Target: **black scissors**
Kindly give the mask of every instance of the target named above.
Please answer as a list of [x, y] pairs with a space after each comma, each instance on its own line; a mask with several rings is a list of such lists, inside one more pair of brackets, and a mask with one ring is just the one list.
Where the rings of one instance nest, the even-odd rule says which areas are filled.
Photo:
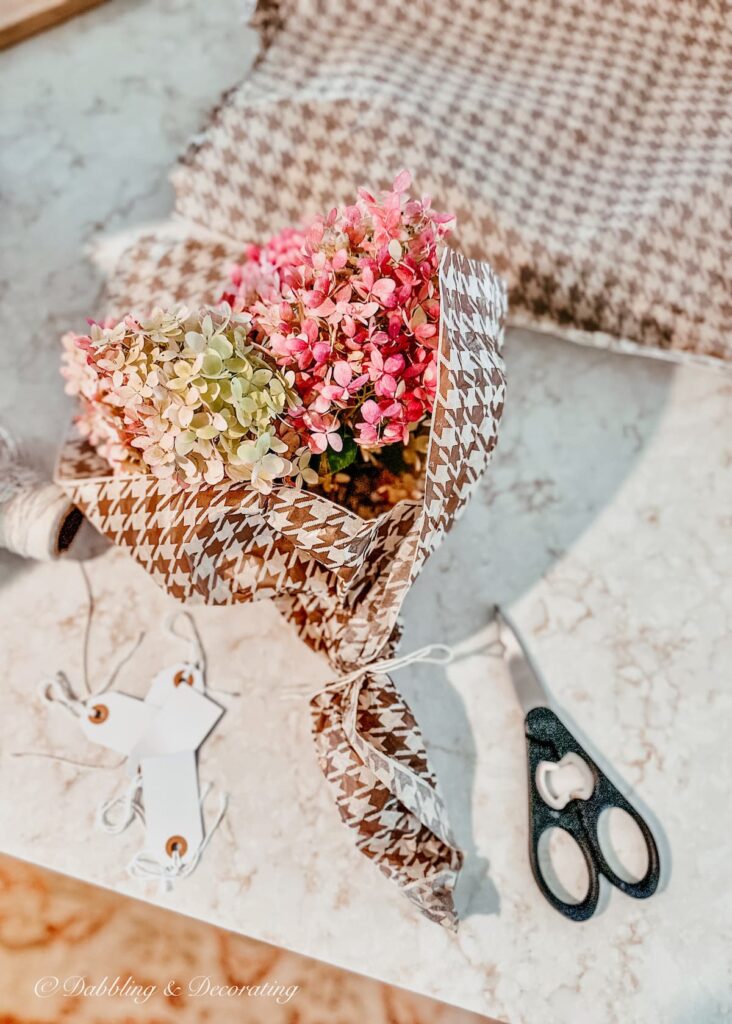
[[[600, 874], [627, 895], [642, 899], [653, 895], [659, 883], [660, 867], [658, 848], [648, 824], [599, 768], [551, 709], [539, 674], [518, 631], [505, 611], [496, 606], [495, 613], [504, 650], [518, 698], [524, 709], [528, 764], [529, 800], [529, 854], [532, 871], [541, 892], [554, 908], [571, 920], [584, 921], [591, 917], [597, 906], [600, 890]], [[589, 887], [583, 899], [576, 903], [566, 902], [559, 898], [546, 882], [539, 861], [539, 844], [542, 834], [552, 828], [564, 829], [575, 840], [583, 855], [589, 876]], [[644, 839], [647, 850], [647, 871], [639, 881], [626, 881], [611, 869], [602, 851], [598, 834], [598, 820], [606, 808], [621, 808], [634, 819]]]

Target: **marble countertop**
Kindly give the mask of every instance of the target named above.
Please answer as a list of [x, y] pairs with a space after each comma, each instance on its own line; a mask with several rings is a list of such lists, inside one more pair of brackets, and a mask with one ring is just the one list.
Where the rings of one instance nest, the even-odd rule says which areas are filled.
[[[729, 377], [575, 347], [553, 339], [512, 331], [507, 342], [510, 399], [495, 461], [465, 516], [427, 566], [405, 603], [405, 651], [431, 640], [466, 642], [485, 629], [489, 605], [502, 601], [523, 627], [558, 705], [655, 824], [665, 868], [661, 891], [646, 903], [605, 892], [599, 914], [582, 926], [566, 921], [542, 900], [532, 878], [526, 852], [526, 787], [521, 713], [501, 662], [476, 654], [445, 668], [412, 666], [397, 675], [422, 727], [466, 862], [457, 897], [465, 918], [456, 936], [428, 922], [357, 852], [316, 763], [306, 708], [277, 698], [283, 680], [326, 680], [327, 666], [303, 646], [269, 603], [230, 609], [196, 609], [215, 688], [241, 691], [201, 755], [201, 775], [231, 793], [230, 809], [197, 872], [166, 896], [126, 875], [125, 865], [142, 843], [139, 831], [112, 838], [93, 829], [96, 805], [123, 782], [119, 770], [87, 770], [18, 752], [53, 752], [109, 765], [115, 762], [81, 745], [69, 717], [36, 701], [38, 679], [58, 668], [79, 674], [87, 602], [80, 569], [72, 560], [43, 566], [0, 554], [0, 848], [9, 853], [516, 1024], [719, 1024], [732, 1019], [732, 887], [729, 882], [732, 762], [730, 498], [732, 384]], [[4, 54], [0, 66], [0, 194], [3, 345], [0, 349], [0, 419], [14, 427], [34, 463], [48, 470], [70, 407], [57, 378], [57, 336], [97, 309], [100, 275], [88, 258], [100, 241], [166, 216], [171, 203], [166, 171], [219, 93], [245, 73], [256, 43], [232, 7], [189, 0], [109, 5]], [[120, 673], [119, 689], [142, 695], [153, 671], [181, 655], [162, 623], [172, 604], [122, 552], [108, 549], [87, 564], [95, 599], [90, 662], [95, 679], [107, 672], [144, 623], [144, 645]]]

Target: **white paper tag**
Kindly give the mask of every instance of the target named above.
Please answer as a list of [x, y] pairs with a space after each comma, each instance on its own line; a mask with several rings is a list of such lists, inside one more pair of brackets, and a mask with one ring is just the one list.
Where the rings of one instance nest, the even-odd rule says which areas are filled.
[[200, 669], [190, 662], [183, 661], [166, 667], [159, 672], [153, 679], [149, 690], [145, 698], [145, 702], [154, 705], [159, 706], [163, 704], [170, 694], [172, 690], [181, 686], [189, 686], [198, 692], [203, 693], [205, 689], [203, 675]]
[[186, 684], [172, 688], [161, 707], [148, 706], [154, 717], [130, 754], [127, 769], [129, 774], [134, 775], [141, 758], [184, 751], [196, 751], [224, 712], [223, 708], [206, 696]]
[[79, 719], [82, 731], [91, 742], [101, 745], [124, 755], [129, 755], [145, 732], [158, 712], [156, 708], [134, 697], [122, 693], [112, 692], [89, 698], [85, 703], [86, 711]]
[[203, 828], [195, 752], [189, 750], [158, 756], [141, 758], [141, 766], [146, 833], [145, 850], [162, 865], [173, 863], [173, 853], [177, 850], [182, 864], [186, 863], [197, 851], [203, 840]]

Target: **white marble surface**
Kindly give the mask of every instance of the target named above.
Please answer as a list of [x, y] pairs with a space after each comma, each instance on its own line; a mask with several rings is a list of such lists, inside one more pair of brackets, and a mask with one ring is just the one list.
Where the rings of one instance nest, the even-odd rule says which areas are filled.
[[[202, 753], [202, 776], [231, 791], [231, 808], [199, 871], [165, 898], [126, 877], [124, 865], [141, 844], [139, 832], [111, 838], [93, 830], [95, 804], [122, 782], [119, 772], [83, 770], [38, 758], [13, 758], [14, 751], [51, 751], [112, 764], [78, 741], [71, 718], [40, 706], [34, 695], [39, 676], [60, 667], [79, 674], [85, 607], [80, 569], [73, 562], [42, 566], [0, 555], [0, 846], [5, 851], [220, 924], [518, 1024], [719, 1024], [732, 1019], [731, 751], [729, 534], [732, 388], [728, 377], [575, 348], [552, 339], [513, 333], [508, 342], [509, 405], [496, 460], [467, 514], [421, 576], [406, 604], [406, 649], [429, 640], [465, 641], [484, 628], [490, 603], [505, 601], [525, 629], [558, 703], [656, 822], [667, 871], [662, 891], [643, 904], [612, 890], [597, 916], [582, 926], [565, 921], [540, 898], [527, 865], [523, 724], [506, 673], [496, 660], [473, 655], [444, 670], [424, 667], [399, 674], [424, 731], [467, 862], [458, 897], [466, 915], [457, 937], [429, 923], [354, 849], [315, 761], [305, 710], [278, 700], [278, 687], [295, 677], [318, 681], [328, 676], [324, 664], [300, 644], [270, 605], [195, 611], [211, 661], [211, 685], [243, 691]], [[57, 335], [97, 310], [98, 277], [82, 251], [108, 235], [166, 215], [170, 200], [165, 170], [221, 91], [244, 73], [255, 45], [231, 4], [116, 2], [0, 56], [1, 307], [0, 419], [15, 425], [36, 464], [48, 467], [69, 409], [57, 377]], [[88, 564], [96, 600], [91, 657], [95, 678], [104, 674], [143, 621], [148, 631], [144, 646], [120, 675], [120, 689], [143, 694], [151, 671], [181, 654], [162, 626], [169, 602], [123, 554], [110, 550]]]

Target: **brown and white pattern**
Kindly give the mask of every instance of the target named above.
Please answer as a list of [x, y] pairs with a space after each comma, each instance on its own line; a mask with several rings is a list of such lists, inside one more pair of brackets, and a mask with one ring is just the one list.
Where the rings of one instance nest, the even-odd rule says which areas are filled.
[[251, 77], [226, 97], [174, 176], [179, 215], [223, 236], [249, 242], [352, 197], [355, 182], [384, 187], [401, 166], [413, 171], [416, 188], [433, 194], [438, 207], [458, 213], [456, 245], [470, 256], [488, 260], [508, 282], [512, 322], [547, 329], [584, 343], [718, 362], [732, 358], [732, 235], [732, 17], [728, 3], [693, 0], [479, 0], [379, 0], [260, 0], [257, 10], [265, 48]]
[[[56, 478], [92, 522], [116, 544], [127, 549], [160, 585], [181, 601], [226, 605], [271, 597], [312, 648], [324, 652], [337, 672], [347, 672], [393, 653], [399, 638], [399, 613], [406, 594], [424, 562], [463, 508], [491, 458], [503, 409], [505, 382], [500, 352], [506, 308], [505, 287], [488, 266], [446, 249], [440, 265], [441, 319], [438, 387], [427, 460], [424, 500], [404, 501], [370, 522], [320, 496], [286, 486], [265, 497], [244, 484], [230, 483], [183, 492], [170, 482], [139, 474], [115, 476], [84, 442], [71, 438], [62, 453]], [[357, 844], [431, 918], [452, 927], [456, 923], [452, 892], [462, 857], [451, 839], [446, 815], [416, 722], [387, 676], [368, 674], [336, 691], [329, 690], [312, 700], [314, 730], [322, 769], [335, 788], [340, 814], [357, 835]], [[135, 274], [119, 273], [111, 287], [112, 308], [141, 309], [175, 299], [197, 304], [212, 300], [214, 268], [222, 269], [220, 243], [195, 236], [184, 238], [159, 234], [138, 259]]]
[[428, 762], [417, 723], [388, 675], [367, 674], [344, 689], [324, 691], [312, 700], [314, 729], [321, 766], [327, 779], [335, 786], [337, 806], [344, 821], [355, 830], [357, 847], [405, 890], [406, 895], [431, 919], [451, 928], [458, 924], [451, 895], [463, 859], [448, 828], [447, 814]]

